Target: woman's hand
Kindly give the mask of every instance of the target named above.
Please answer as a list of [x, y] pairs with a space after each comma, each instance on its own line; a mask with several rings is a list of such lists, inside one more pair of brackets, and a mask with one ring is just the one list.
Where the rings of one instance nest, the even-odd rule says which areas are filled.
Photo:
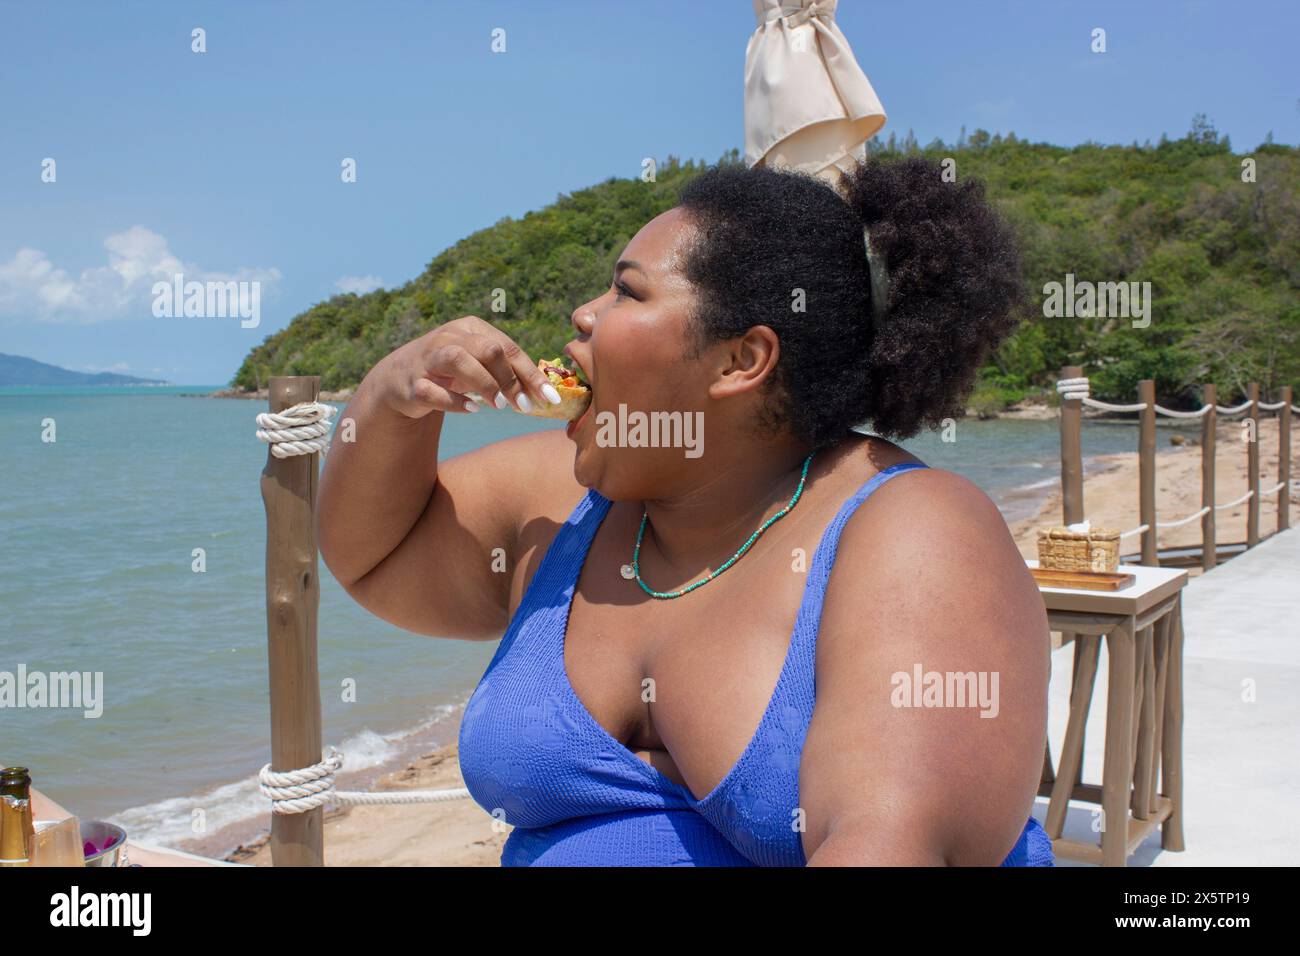
[[512, 403], [525, 412], [532, 407], [531, 402], [559, 404], [560, 396], [526, 353], [502, 331], [477, 316], [466, 316], [445, 324], [396, 349], [377, 364], [372, 372], [374, 389], [384, 406], [410, 418], [421, 418], [433, 411], [469, 412], [478, 410], [469, 393], [476, 393], [485, 402], [491, 401], [500, 409]]

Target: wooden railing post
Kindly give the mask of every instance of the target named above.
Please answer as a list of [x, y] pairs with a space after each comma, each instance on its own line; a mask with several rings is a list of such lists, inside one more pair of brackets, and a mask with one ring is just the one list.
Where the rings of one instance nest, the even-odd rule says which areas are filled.
[[1202, 518], [1202, 569], [1207, 572], [1217, 566], [1217, 541], [1215, 504], [1216, 492], [1217, 388], [1213, 383], [1203, 386], [1203, 403], [1210, 407], [1202, 420], [1202, 485], [1201, 505], [1210, 509]]
[[[1062, 399], [1060, 404], [1061, 468], [1063, 523], [1067, 525], [1080, 522], [1084, 519], [1083, 479], [1081, 441], [1082, 401]], [[1083, 369], [1079, 366], [1066, 366], [1061, 369], [1061, 378], [1078, 378], [1083, 376]]]
[[1139, 382], [1139, 403], [1145, 403], [1145, 407], [1140, 413], [1139, 459], [1139, 492], [1140, 496], [1139, 523], [1147, 525], [1147, 530], [1141, 533], [1141, 564], [1147, 566], [1158, 566], [1155, 470], [1156, 435], [1155, 380], [1146, 379]]
[[[1083, 401], [1062, 398], [1060, 402], [1060, 440], [1063, 523], [1068, 525], [1084, 521], [1084, 488], [1082, 462], [1081, 432]], [[1073, 672], [1076, 676], [1085, 656], [1087, 644], [1072, 632], [1062, 632], [1062, 644], [1073, 643]], [[1064, 379], [1082, 378], [1084, 373], [1082, 366], [1064, 366], [1059, 375]], [[1074, 770], [1076, 780], [1082, 779], [1083, 750], [1081, 746]], [[1050, 770], [1050, 741], [1045, 754], [1045, 770]], [[1076, 683], [1072, 676], [1071, 704], [1073, 705]]]
[[[267, 521], [266, 586], [271, 733], [271, 770], [286, 771], [313, 766], [322, 760], [321, 704], [317, 652], [317, 622], [319, 591], [314, 513], [318, 475], [317, 454], [277, 458], [268, 450], [267, 463], [260, 480]], [[272, 815], [270, 846], [274, 866], [323, 866], [322, 808], [301, 813]], [[298, 403], [317, 400], [319, 392], [319, 376], [271, 377], [269, 389], [271, 412], [278, 412]]]
[[1279, 434], [1278, 448], [1279, 452], [1278, 479], [1282, 484], [1278, 494], [1278, 520], [1277, 527], [1279, 531], [1289, 529], [1289, 512], [1291, 473], [1290, 463], [1291, 453], [1291, 407], [1293, 395], [1293, 389], [1290, 385], [1281, 387], [1280, 400], [1284, 403], [1278, 414]]
[[1255, 547], [1259, 542], [1260, 506], [1259, 417], [1258, 405], [1259, 401], [1259, 386], [1257, 382], [1250, 382], [1248, 386], [1247, 398], [1251, 403], [1246, 415], [1251, 422], [1248, 432], [1249, 440], [1247, 444], [1248, 470], [1248, 487], [1253, 493], [1247, 501], [1247, 530], [1246, 543], [1247, 549]]

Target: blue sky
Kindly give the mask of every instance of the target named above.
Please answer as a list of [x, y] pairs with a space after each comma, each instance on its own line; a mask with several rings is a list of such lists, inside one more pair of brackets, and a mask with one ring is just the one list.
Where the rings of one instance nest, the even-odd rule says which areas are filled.
[[[82, 370], [114, 370], [186, 384], [226, 383], [249, 349], [304, 309], [344, 288], [399, 285], [419, 273], [434, 255], [471, 232], [607, 178], [639, 175], [642, 157], [675, 155], [711, 161], [742, 142], [743, 50], [755, 24], [750, 0], [426, 0], [422, 2], [92, 2], [0, 0], [0, 350]], [[838, 21], [890, 116], [884, 131], [953, 141], [962, 125], [1056, 143], [1124, 143], [1184, 134], [1194, 113], [1205, 112], [1241, 153], [1265, 139], [1296, 145], [1300, 130], [1300, 93], [1294, 47], [1300, 21], [1294, 2], [935, 2], [841, 0]], [[145, 275], [161, 263], [178, 263], [188, 276], [260, 280], [260, 325], [248, 328], [237, 318], [154, 317]], [[1089, 49], [1094, 26], [1108, 31], [1104, 55]], [[345, 156], [357, 160], [357, 182], [340, 181]], [[190, 50], [195, 26], [206, 30], [206, 53]], [[491, 52], [491, 32], [505, 29], [506, 53]], [[42, 183], [42, 163], [54, 158], [56, 181]]]

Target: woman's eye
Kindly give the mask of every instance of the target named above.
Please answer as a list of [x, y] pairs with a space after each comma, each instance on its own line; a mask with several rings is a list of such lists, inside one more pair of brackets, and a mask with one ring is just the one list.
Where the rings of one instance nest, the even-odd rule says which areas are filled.
[[630, 289], [621, 281], [616, 281], [613, 286], [617, 293], [618, 293], [617, 298], [621, 298], [626, 297], [631, 298], [635, 298]]

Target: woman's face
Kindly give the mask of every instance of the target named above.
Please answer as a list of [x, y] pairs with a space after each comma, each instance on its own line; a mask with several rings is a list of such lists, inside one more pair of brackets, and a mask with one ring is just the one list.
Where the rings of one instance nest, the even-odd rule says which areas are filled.
[[[576, 447], [574, 474], [578, 481], [612, 500], [633, 500], [665, 496], [684, 486], [688, 466], [702, 456], [688, 457], [685, 447], [632, 447], [637, 438], [632, 426], [638, 417], [650, 424], [654, 412], [678, 413], [683, 427], [676, 435], [691, 434], [700, 451], [708, 451], [700, 426], [709, 396], [708, 352], [695, 362], [684, 359], [688, 349], [687, 320], [696, 302], [692, 286], [679, 271], [693, 229], [682, 210], [674, 208], [649, 221], [629, 242], [616, 263], [609, 290], [600, 296], [575, 308], [570, 319], [578, 336], [565, 347], [565, 354], [584, 370], [594, 393], [589, 411], [567, 430]], [[646, 440], [660, 429], [647, 425]]]

